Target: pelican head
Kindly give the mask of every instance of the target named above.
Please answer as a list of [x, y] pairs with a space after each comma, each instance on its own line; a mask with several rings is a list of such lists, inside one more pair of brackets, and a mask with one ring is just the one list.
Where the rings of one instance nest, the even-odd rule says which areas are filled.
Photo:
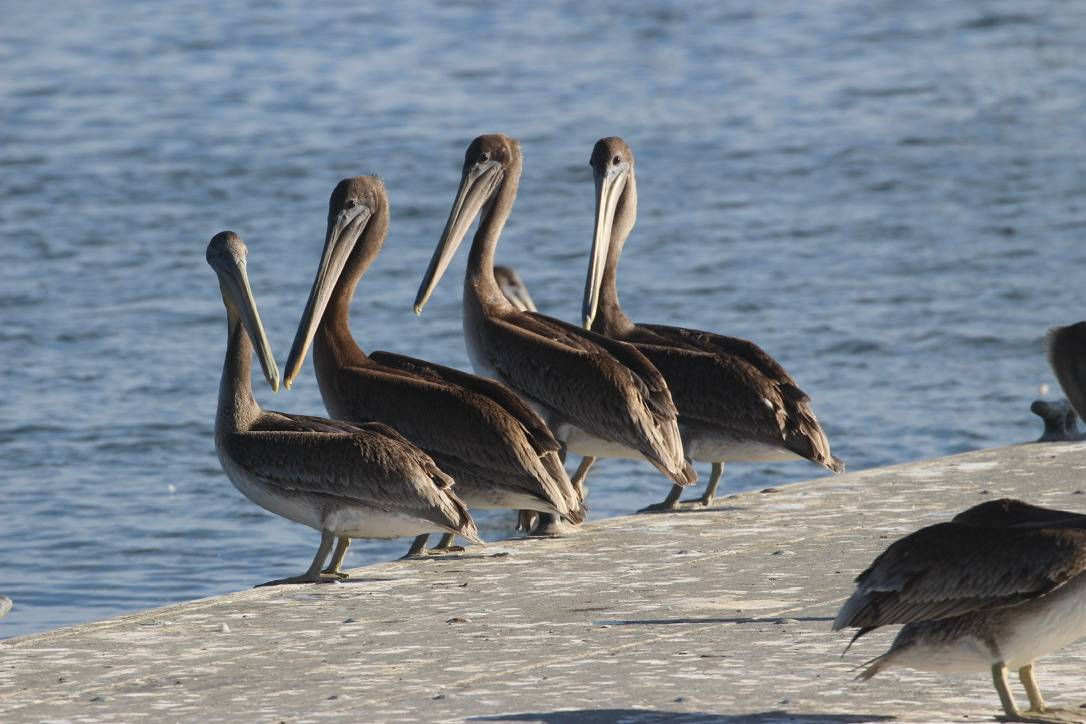
[[527, 289], [526, 285], [514, 269], [504, 266], [494, 266], [493, 271], [497, 282], [502, 292], [509, 302], [519, 311], [537, 311], [537, 308]]
[[289, 389], [299, 373], [307, 352], [333, 292], [367, 225], [378, 209], [387, 207], [387, 194], [380, 179], [375, 176], [358, 176], [340, 181], [331, 194], [325, 240], [320, 264], [285, 367], [284, 385]]
[[502, 134], [487, 134], [475, 138], [466, 151], [459, 188], [441, 238], [432, 258], [415, 300], [414, 309], [416, 314], [420, 314], [450, 262], [467, 231], [481, 211], [494, 197], [503, 180], [511, 170], [518, 173], [522, 158], [519, 143], [514, 139]]
[[595, 181], [595, 221], [593, 241], [586, 282], [583, 306], [583, 324], [586, 329], [590, 328], [597, 312], [600, 290], [609, 250], [612, 240], [612, 230], [619, 201], [634, 173], [634, 159], [632, 151], [626, 142], [618, 137], [608, 137], [599, 140], [595, 145], [590, 159]]
[[265, 378], [274, 391], [279, 391], [279, 372], [266, 335], [247, 276], [247, 247], [233, 231], [223, 231], [213, 237], [207, 246], [206, 259], [219, 278], [220, 288], [232, 326], [239, 319], [255, 348]]

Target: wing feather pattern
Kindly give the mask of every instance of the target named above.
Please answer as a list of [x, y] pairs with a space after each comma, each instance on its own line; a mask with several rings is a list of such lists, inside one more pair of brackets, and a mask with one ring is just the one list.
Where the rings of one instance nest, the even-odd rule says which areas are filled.
[[[946, 618], [978, 610], [1009, 606], [1046, 594], [1086, 570], [1086, 517], [1078, 517], [1040, 527], [1036, 525], [985, 526], [958, 522], [941, 523], [921, 529], [892, 544], [856, 579], [857, 589], [841, 609], [833, 625], [834, 631], [848, 626], [870, 629], [880, 626]], [[970, 510], [962, 514], [968, 522]]]

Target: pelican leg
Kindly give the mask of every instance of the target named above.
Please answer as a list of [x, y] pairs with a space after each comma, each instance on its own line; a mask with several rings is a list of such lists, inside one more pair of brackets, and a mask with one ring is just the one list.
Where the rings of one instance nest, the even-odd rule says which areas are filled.
[[591, 468], [596, 461], [596, 457], [584, 456], [581, 460], [571, 480], [571, 482], [583, 501], [587, 495], [587, 490], [585, 481]]
[[330, 532], [322, 530], [321, 541], [316, 554], [308, 570], [301, 575], [267, 582], [257, 587], [297, 583], [315, 583], [337, 581], [338, 577], [322, 575], [321, 570], [331, 549], [335, 536]]
[[679, 507], [679, 501], [684, 487], [677, 485], [673, 485], [665, 500], [660, 503], [652, 504], [636, 512], [642, 513], [651, 512], [663, 512], [677, 510]]
[[349, 578], [349, 574], [342, 572], [340, 567], [344, 559], [350, 544], [350, 538], [343, 536], [338, 539], [329, 565], [320, 572], [325, 575], [330, 575], [340, 579], [344, 579]]
[[431, 553], [440, 553], [461, 552], [465, 551], [463, 546], [454, 545], [455, 534], [451, 533], [445, 533], [440, 540], [438, 545], [431, 549]]
[[537, 514], [535, 511], [527, 510], [518, 510], [518, 521], [516, 530], [526, 532], [530, 531], [537, 521]]
[[1031, 710], [1038, 712], [1043, 712], [1046, 710], [1044, 701], [1035, 680], [1033, 673], [1033, 666], [1031, 664], [1020, 668], [1018, 672], [1020, 680], [1024, 687], [1028, 696]]
[[[1007, 678], [1007, 670], [1004, 661], [992, 665], [991, 670], [993, 683], [999, 695], [1005, 716], [999, 717], [999, 721], [1010, 722], [1031, 722], [1051, 724], [1055, 722], [1065, 722], [1073, 720], [1061, 716], [1052, 710], [1042, 711], [1029, 710], [1024, 712], [1019, 710], [1010, 690]], [[1024, 684], [1027, 677], [1032, 680], [1032, 671], [1024, 676], [1019, 672]], [[1031, 694], [1031, 705], [1035, 703]], [[1029, 693], [1029, 688], [1027, 684], [1027, 693]], [[1040, 695], [1034, 690], [1034, 694]]]
[[537, 526], [528, 534], [533, 537], [557, 537], [562, 534], [560, 517], [555, 514], [549, 513], [539, 513]]
[[402, 559], [408, 559], [420, 556], [426, 554], [426, 544], [430, 535], [425, 533], [416, 537], [408, 551]]
[[724, 462], [714, 462], [712, 465], [711, 476], [704, 493], [700, 498], [690, 501], [684, 501], [684, 503], [689, 503], [707, 507], [712, 504], [720, 480], [723, 474], [724, 466]]
[[1034, 677], [1033, 664], [1019, 668], [1019, 677], [1030, 701], [1030, 711], [1023, 713], [1027, 716], [1043, 715], [1046, 721], [1058, 721], [1065, 722], [1076, 721], [1081, 722], [1086, 720], [1086, 710], [1073, 710], [1050, 708], [1046, 706]]

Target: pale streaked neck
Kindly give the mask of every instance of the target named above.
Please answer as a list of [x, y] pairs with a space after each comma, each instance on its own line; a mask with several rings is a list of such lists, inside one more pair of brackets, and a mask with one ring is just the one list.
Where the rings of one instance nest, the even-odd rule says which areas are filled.
[[609, 247], [601, 284], [597, 313], [590, 329], [606, 336], [620, 337], [633, 329], [634, 324], [621, 308], [617, 287], [617, 279], [618, 265], [623, 247], [635, 224], [637, 211], [637, 194], [635, 178], [632, 169], [616, 208]]
[[220, 384], [216, 422], [216, 437], [226, 434], [248, 430], [261, 413], [261, 409], [252, 394], [251, 375], [253, 345], [239, 317], [233, 310], [228, 310], [228, 342]]
[[465, 300], [469, 294], [483, 307], [498, 311], [514, 310], [496, 281], [493, 270], [497, 244], [516, 197], [521, 169], [519, 162], [514, 162], [506, 171], [497, 191], [490, 203], [482, 209], [480, 222], [470, 249], [465, 279]]

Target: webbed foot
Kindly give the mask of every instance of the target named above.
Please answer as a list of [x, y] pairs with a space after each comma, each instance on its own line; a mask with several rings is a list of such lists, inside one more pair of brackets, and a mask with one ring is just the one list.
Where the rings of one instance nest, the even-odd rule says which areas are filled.
[[325, 583], [331, 583], [340, 580], [338, 576], [327, 575], [319, 573], [313, 574], [309, 572], [296, 576], [269, 581], [258, 585], [255, 587], [263, 587], [290, 584]]
[[529, 532], [529, 536], [534, 537], [557, 537], [561, 536], [563, 531], [561, 522], [558, 516], [551, 514], [540, 514], [538, 523], [534, 529]]
[[640, 513], [651, 513], [670, 512], [678, 510], [681, 508], [681, 501], [672, 501], [666, 500], [645, 507], [635, 512]]
[[351, 576], [347, 573], [342, 571], [337, 568], [333, 569], [332, 567], [327, 567], [320, 573], [325, 576], [330, 576], [340, 580], [347, 579]]

